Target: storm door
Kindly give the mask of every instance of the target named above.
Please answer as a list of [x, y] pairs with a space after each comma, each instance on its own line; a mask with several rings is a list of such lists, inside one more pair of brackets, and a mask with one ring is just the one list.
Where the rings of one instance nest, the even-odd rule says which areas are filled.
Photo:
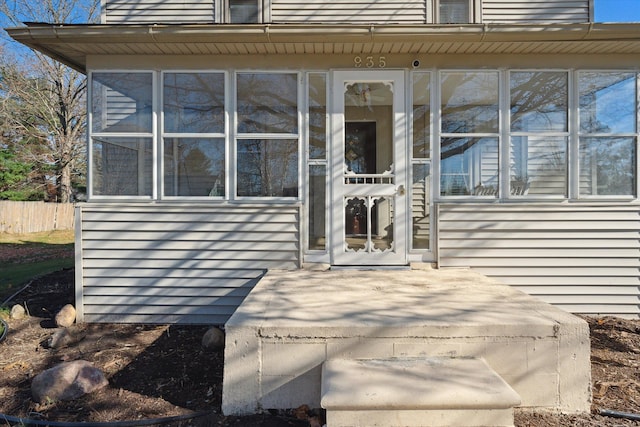
[[331, 246], [332, 264], [337, 265], [369, 266], [374, 265], [402, 265], [407, 263], [406, 248], [406, 123], [404, 93], [404, 73], [400, 71], [383, 71], [360, 70], [356, 71], [336, 71], [333, 75], [332, 135], [331, 164], [332, 188], [332, 211]]

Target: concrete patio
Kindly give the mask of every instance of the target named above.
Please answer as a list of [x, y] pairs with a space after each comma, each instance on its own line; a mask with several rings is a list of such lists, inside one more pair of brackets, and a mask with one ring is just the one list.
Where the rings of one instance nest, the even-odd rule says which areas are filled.
[[323, 397], [321, 391], [323, 363], [328, 360], [340, 360], [459, 358], [482, 359], [519, 395], [522, 407], [573, 413], [589, 411], [591, 399], [589, 329], [585, 321], [516, 290], [467, 269], [356, 270], [316, 271], [303, 269], [295, 271], [270, 271], [258, 284], [226, 324], [226, 338], [223, 407], [224, 414], [247, 414], [269, 409], [295, 408], [303, 404], [319, 409]]

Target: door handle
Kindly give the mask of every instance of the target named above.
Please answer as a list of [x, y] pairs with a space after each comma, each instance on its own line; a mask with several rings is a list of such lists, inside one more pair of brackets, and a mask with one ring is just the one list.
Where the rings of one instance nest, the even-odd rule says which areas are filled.
[[397, 187], [397, 194], [400, 196], [404, 196], [406, 192], [404, 185], [401, 185]]

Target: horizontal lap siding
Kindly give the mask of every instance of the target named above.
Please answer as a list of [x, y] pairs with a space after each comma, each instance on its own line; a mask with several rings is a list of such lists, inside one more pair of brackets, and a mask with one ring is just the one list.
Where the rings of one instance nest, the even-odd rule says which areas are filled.
[[273, 207], [217, 206], [173, 206], [159, 205], [137, 206], [113, 206], [88, 204], [81, 207], [82, 309], [85, 322], [166, 323], [223, 324], [240, 304], [267, 269], [294, 269], [300, 266], [299, 208], [295, 206]]
[[425, 0], [348, 0], [316, 1], [282, 0], [272, 0], [271, 14], [272, 22], [277, 23], [334, 23], [338, 22], [361, 23], [426, 23], [426, 5]]
[[103, 21], [107, 24], [136, 24], [169, 23], [175, 24], [180, 23], [213, 23], [215, 16], [214, 4], [215, 0], [107, 0], [103, 10], [104, 16]]
[[499, 205], [479, 204], [444, 204], [439, 206], [438, 222], [439, 242], [439, 261], [441, 267], [469, 267], [556, 305], [570, 312], [603, 315], [640, 316], [640, 206], [621, 205], [615, 206], [542, 205], [534, 204]]
[[545, 22], [589, 22], [589, 0], [482, 0], [482, 8], [483, 22], [489, 23]]

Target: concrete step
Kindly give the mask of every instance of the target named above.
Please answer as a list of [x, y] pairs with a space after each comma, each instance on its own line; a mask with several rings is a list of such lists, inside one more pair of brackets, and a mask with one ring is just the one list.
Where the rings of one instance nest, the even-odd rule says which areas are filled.
[[321, 405], [327, 412], [327, 427], [376, 427], [477, 426], [513, 426], [513, 407], [521, 403], [520, 397], [483, 359], [469, 358], [424, 357], [420, 358], [359, 359], [332, 359], [323, 363], [322, 376]]

